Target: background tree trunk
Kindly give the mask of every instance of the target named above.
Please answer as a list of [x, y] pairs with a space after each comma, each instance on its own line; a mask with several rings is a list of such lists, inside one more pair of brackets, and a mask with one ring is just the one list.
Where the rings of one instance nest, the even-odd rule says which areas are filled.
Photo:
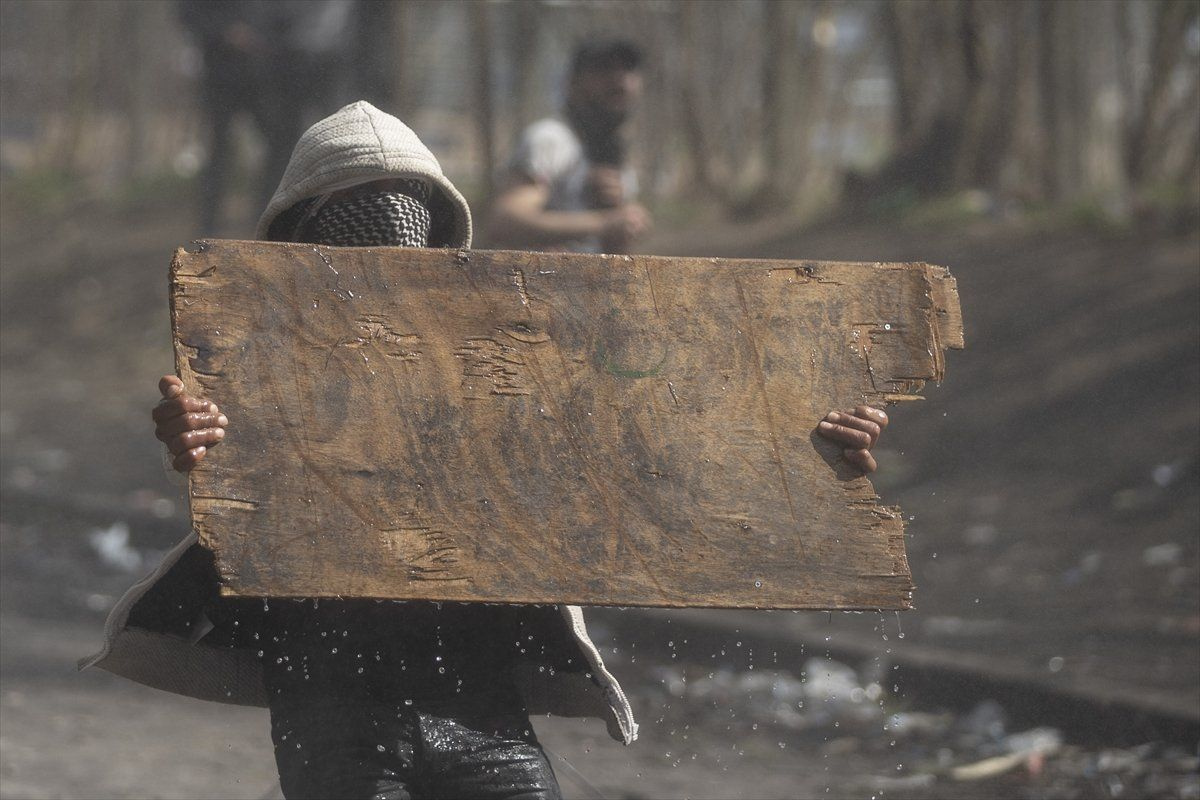
[[545, 99], [542, 95], [541, 73], [539, 69], [540, 57], [540, 16], [537, 0], [517, 0], [512, 11], [514, 18], [511, 25], [510, 51], [513, 59], [514, 85], [515, 93], [512, 105], [514, 131], [518, 131], [535, 119], [545, 105]]
[[712, 161], [712, 149], [708, 126], [709, 115], [704, 107], [702, 98], [707, 94], [698, 90], [696, 83], [700, 65], [702, 15], [707, 11], [705, 4], [698, 2], [682, 3], [679, 10], [679, 38], [681, 69], [680, 84], [682, 127], [691, 166], [691, 180], [695, 188], [708, 194], [724, 198], [726, 188], [716, 176]]
[[1132, 121], [1125, 156], [1127, 177], [1135, 190], [1142, 188], [1152, 173], [1156, 159], [1164, 150], [1163, 135], [1168, 112], [1170, 83], [1180, 58], [1189, 28], [1195, 25], [1200, 6], [1192, 0], [1159, 0], [1156, 9], [1155, 25], [1150, 54], [1150, 68], [1145, 87], [1141, 94], [1137, 112]]
[[481, 195], [486, 198], [492, 198], [496, 168], [495, 135], [496, 131], [495, 110], [492, 91], [493, 83], [493, 68], [491, 8], [486, 2], [469, 5], [468, 12], [469, 16], [472, 48], [475, 54], [475, 113], [479, 139], [481, 167], [479, 174]]

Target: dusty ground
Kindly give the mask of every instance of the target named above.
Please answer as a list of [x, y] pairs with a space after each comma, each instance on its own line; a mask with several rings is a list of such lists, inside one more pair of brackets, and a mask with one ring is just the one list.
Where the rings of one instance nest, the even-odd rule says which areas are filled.
[[[935, 646], [996, 662], [1066, 687], [1129, 693], [1200, 716], [1200, 639], [1198, 437], [1200, 240], [1194, 235], [1142, 239], [977, 223], [953, 228], [858, 226], [784, 235], [728, 228], [659, 243], [663, 251], [712, 255], [930, 261], [952, 266], [962, 293], [969, 349], [950, 355], [946, 385], [927, 390], [928, 402], [895, 411], [876, 487], [911, 516], [909, 554], [918, 585], [918, 610], [882, 627], [877, 616], [774, 615], [780, 626], [877, 639], [880, 649]], [[100, 673], [75, 674], [72, 661], [98, 647], [102, 615], [137, 572], [183, 532], [179, 489], [164, 477], [147, 415], [157, 376], [170, 370], [165, 274], [171, 249], [188, 238], [188, 226], [152, 209], [135, 218], [90, 211], [69, 224], [41, 225], [9, 215], [0, 220], [3, 379], [0, 383], [0, 577], [0, 793], [5, 797], [272, 797], [276, 793], [264, 712], [194, 702], [147, 690]], [[884, 728], [892, 712], [937, 710], [938, 699], [883, 696], [839, 713], [786, 712], [753, 699], [795, 684], [805, 665], [755, 663], [757, 670], [783, 670], [761, 686], [735, 640], [724, 653], [687, 652], [664, 627], [661, 647], [609, 654], [637, 701], [644, 739], [629, 749], [607, 740], [599, 723], [537, 719], [542, 740], [582, 773], [555, 763], [568, 795], [624, 797], [1009, 797], [1198, 796], [1195, 751], [1153, 743], [1144, 751], [1063, 748], [996, 779], [959, 784], [945, 779], [945, 769], [1002, 752], [1011, 730], [960, 715], [904, 735]], [[99, 531], [120, 543], [124, 524], [130, 546], [105, 563], [91, 537]]]

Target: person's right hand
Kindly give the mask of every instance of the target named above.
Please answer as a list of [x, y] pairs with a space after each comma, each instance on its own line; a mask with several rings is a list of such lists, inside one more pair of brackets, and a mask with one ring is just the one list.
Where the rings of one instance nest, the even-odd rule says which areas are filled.
[[610, 166], [593, 166], [588, 173], [587, 184], [597, 208], [617, 208], [624, 204], [625, 197], [625, 190], [621, 172], [618, 168]]
[[208, 448], [215, 446], [223, 439], [228, 419], [213, 402], [194, 398], [184, 392], [182, 380], [173, 375], [167, 375], [160, 379], [158, 387], [163, 399], [153, 408], [152, 417], [156, 425], [156, 437], [166, 445], [171, 454], [173, 468], [181, 473], [189, 471], [206, 456]]
[[626, 252], [633, 241], [647, 232], [652, 224], [649, 212], [641, 204], [632, 203], [623, 205], [606, 213], [605, 223], [601, 236], [601, 241], [605, 252], [616, 253]]

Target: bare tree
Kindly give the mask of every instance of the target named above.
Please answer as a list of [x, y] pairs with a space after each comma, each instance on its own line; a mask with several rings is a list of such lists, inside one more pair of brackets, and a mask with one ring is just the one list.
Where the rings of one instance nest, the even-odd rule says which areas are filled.
[[481, 159], [480, 174], [482, 195], [489, 198], [493, 195], [493, 185], [496, 168], [496, 117], [493, 99], [493, 58], [491, 9], [489, 3], [474, 3], [468, 9], [471, 44], [475, 54], [475, 117], [479, 134], [479, 144]]
[[541, 87], [539, 66], [540, 58], [540, 15], [537, 0], [517, 0], [513, 8], [510, 28], [509, 51], [512, 57], [515, 87], [514, 100], [512, 108], [514, 123], [518, 129], [531, 122], [542, 106], [540, 95]]
[[794, 188], [803, 157], [804, 142], [798, 141], [799, 100], [805, 89], [797, 39], [801, 8], [800, 4], [778, 0], [766, 0], [764, 18], [765, 57], [762, 70], [763, 136], [765, 161], [768, 166], [764, 193], [772, 203], [783, 201]]
[[1131, 184], [1140, 188], [1153, 174], [1155, 163], [1166, 148], [1166, 139], [1178, 123], [1173, 121], [1187, 114], [1174, 109], [1196, 108], [1194, 96], [1187, 98], [1184, 103], [1176, 103], [1173, 110], [1169, 93], [1170, 83], [1179, 65], [1189, 29], [1196, 25], [1200, 6], [1193, 0], [1161, 0], [1156, 4], [1154, 30], [1150, 54], [1150, 69], [1130, 122], [1125, 155], [1126, 170]]
[[702, 28], [706, 13], [712, 10], [712, 3], [699, 1], [681, 4], [678, 10], [678, 34], [681, 70], [679, 91], [682, 99], [681, 107], [683, 132], [687, 145], [691, 167], [691, 177], [695, 188], [712, 196], [726, 199], [728, 183], [725, 176], [717, 174], [719, 168], [715, 165], [714, 148], [708, 122], [712, 115], [705, 101], [707, 93], [700, 91], [701, 53], [704, 47]]

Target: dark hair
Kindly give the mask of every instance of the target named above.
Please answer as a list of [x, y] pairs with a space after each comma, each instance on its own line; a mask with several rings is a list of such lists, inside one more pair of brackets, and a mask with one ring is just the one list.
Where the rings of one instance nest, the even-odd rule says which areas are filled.
[[571, 62], [570, 77], [574, 78], [582, 73], [595, 70], [621, 69], [635, 71], [640, 69], [643, 61], [643, 53], [641, 48], [631, 41], [622, 39], [603, 39], [584, 42], [577, 46]]

